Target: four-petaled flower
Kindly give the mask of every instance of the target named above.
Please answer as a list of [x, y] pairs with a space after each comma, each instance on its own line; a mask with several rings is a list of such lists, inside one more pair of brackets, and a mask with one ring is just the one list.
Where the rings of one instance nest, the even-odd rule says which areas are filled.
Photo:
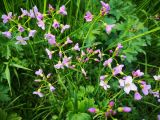
[[144, 73], [139, 70], [135, 70], [137, 71], [133, 71], [132, 74], [134, 77], [140, 77], [144, 75]]
[[57, 20], [55, 18], [52, 26], [53, 27], [56, 29], [60, 27], [60, 26]]
[[84, 17], [87, 22], [88, 22], [92, 21], [93, 17], [93, 16], [90, 11], [87, 11], [85, 16]]
[[40, 69], [34, 73], [37, 74], [35, 75], [42, 76], [43, 75], [43, 71], [44, 70]]
[[102, 80], [100, 82], [100, 86], [104, 88], [106, 91], [109, 87], [110, 89], [110, 85], [109, 85], [105, 82]]
[[80, 51], [79, 44], [77, 42], [76, 44], [73, 48], [74, 50], [79, 51]]
[[8, 38], [11, 39], [12, 36], [10, 31], [4, 31], [6, 32], [2, 32], [2, 36], [3, 35]]
[[7, 23], [12, 17], [12, 12], [9, 12], [8, 15], [4, 15], [6, 14], [2, 15], [3, 23]]
[[139, 92], [135, 92], [134, 97], [135, 100], [141, 100], [142, 98], [142, 97]]
[[102, 1], [100, 1], [102, 6], [101, 11], [101, 15], [104, 15], [109, 13], [110, 9], [110, 8], [109, 4], [105, 3]]
[[63, 4], [60, 8], [60, 11], [59, 9], [58, 13], [63, 15], [67, 15], [67, 13], [66, 9], [64, 5]]
[[106, 30], [107, 34], [110, 34], [112, 29], [115, 25], [113, 24], [111, 25], [106, 25]]
[[128, 95], [131, 90], [133, 91], [137, 91], [137, 86], [132, 82], [133, 80], [131, 76], [127, 76], [123, 79], [121, 79], [119, 80], [120, 86], [121, 87], [123, 87], [125, 92], [126, 92]]
[[53, 35], [49, 33], [47, 34], [45, 34], [45, 39], [47, 39], [49, 44], [52, 45], [56, 45], [56, 42], [55, 35]]
[[34, 37], [37, 31], [35, 30], [30, 30], [29, 33], [29, 37]]
[[62, 25], [61, 33], [63, 33], [65, 30], [70, 28], [70, 25]]
[[122, 68], [125, 66], [122, 64], [120, 65], [119, 65], [113, 68], [113, 74], [114, 76], [118, 74], [122, 73]]
[[20, 44], [25, 45], [27, 44], [26, 40], [29, 40], [29, 37], [25, 37], [23, 38], [22, 36], [18, 36], [16, 37], [17, 41], [16, 44]]
[[112, 64], [113, 59], [111, 58], [110, 58], [104, 62], [103, 65], [104, 66], [110, 66], [111, 62]]
[[156, 81], [160, 81], [160, 75], [155, 76], [157, 75], [153, 76]]

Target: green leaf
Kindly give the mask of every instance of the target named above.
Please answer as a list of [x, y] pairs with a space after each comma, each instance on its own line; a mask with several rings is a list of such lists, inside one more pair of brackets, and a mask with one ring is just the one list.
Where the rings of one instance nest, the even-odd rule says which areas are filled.
[[18, 64], [12, 63], [9, 65], [15, 67], [20, 68], [25, 70], [29, 70], [32, 71], [32, 70], [28, 68]]
[[70, 111], [67, 115], [67, 116], [66, 120], [91, 120], [91, 119], [90, 115], [86, 113], [82, 113], [74, 114], [74, 113]]
[[9, 95], [8, 94], [9, 88], [2, 85], [0, 85], [0, 101], [5, 102], [5, 101], [9, 101], [10, 99]]
[[6, 112], [0, 108], [0, 120], [7, 120], [7, 112]]
[[14, 113], [10, 114], [7, 118], [7, 120], [22, 120], [22, 118], [21, 117], [16, 114], [18, 113]]
[[5, 74], [9, 87], [11, 92], [11, 85], [10, 72], [8, 64], [7, 65], [5, 70]]

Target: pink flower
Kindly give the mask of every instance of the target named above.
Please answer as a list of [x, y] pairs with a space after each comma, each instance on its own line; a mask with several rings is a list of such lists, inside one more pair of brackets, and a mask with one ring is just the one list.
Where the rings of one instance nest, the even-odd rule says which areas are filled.
[[30, 30], [29, 33], [29, 37], [34, 37], [37, 31], [35, 30]]
[[118, 107], [118, 112], [128, 112], [126, 113], [131, 112], [132, 109], [129, 107]]
[[70, 28], [70, 25], [62, 25], [61, 33], [63, 33], [65, 30]]
[[122, 68], [125, 66], [123, 65], [119, 65], [113, 68], [113, 75], [118, 75], [116, 74], [122, 73]]
[[137, 86], [132, 82], [133, 80], [131, 76], [126, 76], [123, 81], [122, 79], [119, 80], [120, 86], [121, 87], [123, 87], [125, 92], [126, 92], [128, 95], [131, 90], [133, 91], [137, 91]]
[[47, 49], [45, 49], [49, 57], [49, 59], [52, 59], [52, 52], [46, 48]]
[[33, 10], [30, 10], [30, 13], [29, 11], [28, 15], [30, 18], [35, 18], [35, 16]]
[[42, 20], [38, 20], [37, 25], [43, 30], [45, 30], [45, 24]]
[[64, 5], [63, 4], [60, 8], [60, 11], [59, 9], [58, 13], [63, 15], [67, 15], [67, 13], [66, 9]]
[[2, 35], [3, 35], [8, 38], [11, 39], [12, 35], [11, 36], [11, 32], [7, 31], [3, 32], [2, 31]]
[[150, 88], [151, 90], [151, 85], [143, 84], [142, 87], [142, 91], [144, 95], [148, 95], [149, 93]]
[[142, 98], [142, 97], [139, 92], [135, 92], [134, 97], [135, 100], [141, 100]]
[[135, 70], [137, 71], [133, 71], [132, 74], [134, 77], [140, 77], [144, 75], [144, 73], [139, 70]]
[[115, 103], [113, 102], [115, 101], [110, 101], [109, 103], [109, 107], [113, 107]]
[[38, 21], [42, 21], [43, 17], [43, 16], [38, 10], [37, 6], [34, 6], [33, 9], [35, 15]]
[[24, 8], [21, 8], [22, 14], [22, 16], [28, 16], [28, 11], [23, 9]]
[[106, 30], [107, 34], [110, 34], [112, 29], [115, 25], [113, 24], [111, 25], [106, 25]]
[[106, 75], [102, 75], [101, 77], [100, 75], [100, 80], [106, 80], [104, 79], [108, 76]]
[[88, 23], [89, 22], [92, 21], [93, 17], [94, 16], [90, 13], [92, 12], [87, 11], [85, 16], [84, 17]]
[[37, 74], [35, 75], [42, 76], [43, 75], [43, 71], [44, 70], [40, 69], [34, 73]]
[[100, 82], [100, 86], [104, 88], [106, 91], [109, 87], [110, 89], [110, 86], [102, 80]]
[[4, 15], [6, 14], [2, 15], [3, 23], [7, 23], [12, 17], [12, 12], [9, 12], [8, 15]]
[[49, 33], [47, 34], [45, 34], [45, 39], [47, 39], [49, 44], [52, 45], [56, 45], [55, 35], [53, 35]]
[[18, 29], [20, 32], [24, 32], [24, 28], [20, 25], [18, 25]]
[[59, 69], [64, 69], [64, 64], [60, 61], [58, 61], [58, 64], [54, 65], [54, 68]]
[[22, 36], [18, 36], [16, 37], [17, 41], [16, 44], [20, 44], [25, 45], [27, 44], [26, 40], [29, 40], [29, 37], [25, 37], [23, 38]]
[[68, 37], [67, 38], [67, 42], [66, 40], [65, 44], [70, 44], [74, 42]]
[[110, 58], [104, 62], [103, 65], [103, 66], [107, 66], [111, 64], [113, 60], [114, 59]]
[[79, 44], [77, 42], [76, 44], [73, 48], [74, 50], [79, 51], [80, 51]]
[[56, 29], [60, 27], [60, 26], [57, 20], [54, 20], [54, 22], [52, 26], [53, 27]]
[[96, 108], [90, 108], [89, 107], [88, 112], [92, 113], [96, 113]]
[[34, 91], [33, 94], [35, 94], [39, 96], [39, 97], [43, 97], [44, 95], [44, 94], [38, 91]]
[[71, 62], [71, 57], [64, 56], [62, 63], [64, 66], [69, 67], [69, 66]]
[[55, 87], [54, 87], [50, 84], [49, 83], [50, 90], [51, 92], [55, 91]]
[[100, 1], [102, 6], [101, 10], [101, 14], [104, 15], [109, 13], [110, 9], [110, 8], [109, 4], [105, 3], [102, 1]]

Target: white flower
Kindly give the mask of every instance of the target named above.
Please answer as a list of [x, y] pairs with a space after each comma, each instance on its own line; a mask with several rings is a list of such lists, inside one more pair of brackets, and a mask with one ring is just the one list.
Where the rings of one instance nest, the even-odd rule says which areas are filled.
[[100, 86], [102, 86], [106, 91], [108, 87], [109, 88], [110, 88], [109, 84], [108, 86], [107, 83], [105, 83], [102, 79], [100, 82]]
[[160, 81], [160, 75], [156, 76], [157, 75], [153, 76], [156, 81]]
[[126, 76], [123, 81], [122, 79], [119, 80], [120, 86], [121, 87], [123, 87], [125, 92], [126, 92], [128, 95], [131, 90], [133, 91], [137, 91], [137, 86], [133, 83], [132, 82], [133, 80], [131, 76]]

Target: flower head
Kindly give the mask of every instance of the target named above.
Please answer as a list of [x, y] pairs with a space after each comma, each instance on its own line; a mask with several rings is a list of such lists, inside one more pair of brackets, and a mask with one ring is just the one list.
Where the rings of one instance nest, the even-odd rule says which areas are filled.
[[106, 75], [102, 75], [101, 77], [100, 75], [100, 80], [106, 80], [104, 79], [108, 76]]
[[93, 16], [90, 11], [87, 11], [85, 16], [84, 17], [87, 22], [88, 22], [92, 21], [93, 17]]
[[76, 44], [73, 48], [74, 50], [79, 51], [80, 51], [79, 44], [77, 42]]
[[49, 86], [51, 92], [55, 91], [55, 87], [53, 87], [50, 83]]
[[50, 50], [46, 48], [45, 50], [47, 53], [49, 57], [49, 59], [52, 59], [52, 51], [50, 51]]
[[37, 25], [43, 30], [45, 30], [45, 24], [42, 20], [38, 20]]
[[133, 80], [131, 76], [126, 76], [123, 80], [121, 79], [119, 80], [120, 86], [121, 87], [123, 87], [125, 92], [126, 92], [128, 95], [131, 90], [133, 91], [137, 91], [137, 86], [132, 82]]
[[2, 15], [3, 23], [7, 23], [12, 17], [12, 12], [9, 12], [8, 15], [4, 15], [6, 14]]
[[34, 37], [37, 31], [35, 30], [30, 30], [29, 33], [29, 37]]
[[110, 8], [109, 4], [105, 3], [102, 1], [100, 1], [102, 6], [101, 11], [101, 15], [105, 15], [109, 13], [110, 9]]
[[24, 32], [24, 28], [20, 25], [18, 25], [18, 29], [20, 32]]
[[160, 75], [155, 76], [157, 75], [153, 76], [156, 81], [160, 81]]
[[116, 74], [122, 73], [122, 68], [125, 66], [121, 64], [122, 65], [119, 65], [113, 68], [113, 75], [118, 75]]
[[60, 26], [57, 20], [55, 19], [52, 26], [53, 27], [56, 29], [60, 27]]
[[58, 61], [58, 64], [54, 65], [54, 68], [59, 69], [64, 69], [64, 64], [60, 61]]
[[115, 25], [113, 24], [111, 25], [106, 25], [106, 30], [107, 34], [110, 34], [112, 29]]
[[2, 36], [3, 35], [8, 38], [11, 39], [12, 36], [10, 31], [4, 31], [6, 32], [2, 32]]
[[111, 87], [107, 84], [107, 83], [102, 80], [100, 82], [100, 86], [104, 88], [106, 90]]
[[63, 61], [62, 62], [64, 66], [69, 67], [69, 66], [71, 62], [71, 57], [64, 56]]
[[24, 16], [28, 16], [28, 14], [29, 14], [27, 10], [25, 10], [22, 8], [21, 7], [22, 17]]
[[119, 107], [118, 110], [118, 112], [131, 112], [132, 109], [129, 107]]
[[63, 4], [60, 8], [60, 11], [59, 9], [58, 13], [63, 15], [67, 15], [67, 13], [66, 9], [64, 5]]
[[88, 112], [92, 113], [96, 113], [96, 108], [90, 108], [89, 107]]
[[137, 71], [133, 71], [132, 74], [134, 77], [140, 77], [144, 75], [144, 73], [139, 70], [135, 70]]
[[135, 100], [141, 100], [142, 98], [142, 97], [139, 92], [135, 92], [134, 97]]
[[40, 69], [34, 73], [37, 74], [35, 75], [42, 76], [43, 75], [43, 71], [44, 70]]
[[56, 42], [55, 35], [53, 35], [49, 33], [47, 34], [45, 34], [45, 39], [47, 39], [49, 44], [52, 45], [56, 45]]
[[34, 91], [33, 94], [35, 94], [39, 96], [39, 97], [43, 97], [44, 95], [44, 94], [38, 91]]
[[27, 44], [26, 40], [29, 40], [29, 37], [25, 37], [23, 38], [22, 36], [18, 36], [16, 37], [17, 41], [16, 44], [20, 44], [25, 45]]
[[150, 88], [151, 90], [151, 85], [143, 84], [142, 85], [142, 91], [144, 95], [148, 95], [149, 93]]
[[62, 25], [61, 33], [63, 33], [65, 30], [70, 28], [70, 25]]
[[103, 66], [107, 66], [111, 64], [113, 60], [114, 59], [110, 58], [104, 62], [103, 65]]
[[68, 36], [67, 39], [65, 43], [65, 44], [69, 44], [73, 43], [73, 42]]

